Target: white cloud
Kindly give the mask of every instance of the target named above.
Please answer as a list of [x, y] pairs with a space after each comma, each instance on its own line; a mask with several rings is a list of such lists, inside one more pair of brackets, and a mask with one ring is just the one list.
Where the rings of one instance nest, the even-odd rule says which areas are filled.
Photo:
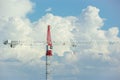
[[[63, 79], [62, 78], [63, 73], [65, 75], [64, 77], [69, 80], [68, 75], [73, 75], [72, 79], [78, 79], [74, 76], [80, 76], [83, 72], [83, 75], [87, 74], [88, 75], [92, 75], [90, 74], [97, 75], [94, 73], [99, 72], [100, 74], [104, 73], [105, 69], [112, 72], [116, 71], [115, 67], [119, 70], [120, 65], [119, 64], [119, 55], [120, 51], [119, 48], [120, 46], [115, 44], [116, 45], [111, 45], [109, 42], [101, 43], [98, 41], [107, 41], [111, 40], [116, 41], [120, 41], [120, 40], [119, 36], [118, 38], [119, 30], [117, 27], [109, 28], [109, 30], [102, 30], [101, 28], [104, 24], [104, 19], [99, 16], [99, 11], [101, 11], [97, 8], [92, 6], [88, 6], [87, 8], [83, 10], [79, 17], [69, 16], [66, 17], [56, 16], [52, 14], [47, 14], [37, 21], [33, 23], [30, 22], [29, 19], [25, 18], [26, 14], [32, 9], [32, 3], [27, 0], [21, 0], [18, 4], [18, 1], [16, 4], [19, 6], [14, 9], [15, 3], [18, 0], [11, 0], [7, 2], [6, 0], [0, 2], [0, 3], [4, 4], [8, 5], [7, 7], [4, 5], [0, 8], [1, 13], [0, 14], [1, 18], [0, 19], [0, 39], [3, 40], [9, 39], [14, 40], [36, 41], [46, 41], [46, 35], [47, 25], [50, 24], [51, 26], [52, 40], [56, 42], [55, 44], [62, 44], [62, 42], [66, 42], [70, 43], [71, 39], [74, 41], [80, 42], [89, 41], [93, 41], [93, 43], [78, 43], [79, 47], [72, 48], [69, 43], [69, 46], [68, 44], [64, 46], [62, 45], [54, 45], [53, 52], [54, 50], [53, 65], [54, 67], [58, 67], [56, 71], [58, 74], [54, 74], [58, 77], [60, 73], [61, 75], [59, 79]], [[7, 69], [9, 70], [4, 72], [7, 73], [14, 66], [21, 66], [15, 71], [19, 71], [18, 74], [14, 71], [10, 73], [16, 74], [16, 76], [21, 77], [17, 75], [19, 75], [24, 76], [22, 80], [26, 79], [33, 80], [28, 77], [30, 76], [36, 72], [39, 73], [38, 71], [39, 71], [41, 67], [39, 67], [45, 63], [42, 59], [45, 54], [45, 49], [46, 45], [41, 44], [40, 46], [32, 46], [34, 47], [26, 46], [21, 46], [19, 45], [12, 49], [8, 47], [4, 48], [0, 48], [1, 49], [0, 54], [0, 65], [4, 66], [1, 68], [0, 69]], [[29, 73], [29, 69], [34, 71]], [[74, 53], [72, 54], [71, 52], [73, 49]], [[23, 9], [23, 4], [26, 4]], [[9, 74], [8, 74], [8, 76], [14, 76]], [[12, 67], [10, 67], [12, 63], [13, 63]], [[92, 73], [88, 73], [89, 70]], [[37, 74], [37, 76], [33, 75], [39, 78]], [[4, 68], [7, 65], [9, 66]], [[3, 74], [1, 73], [0, 73], [1, 76]], [[5, 7], [5, 11], [3, 10]], [[15, 11], [20, 10], [17, 12]], [[10, 3], [9, 5], [7, 4]], [[9, 14], [7, 13], [10, 12]]]
[[44, 11], [47, 12], [51, 12], [52, 10], [52, 8], [48, 8]]
[[31, 0], [0, 0], [0, 16], [11, 17], [22, 17], [26, 16], [26, 14], [32, 11], [33, 2], [32, 4], [30, 1]]
[[119, 32], [119, 29], [117, 27], [113, 27], [109, 29], [106, 34], [107, 37], [113, 39], [118, 36]]
[[103, 19], [99, 16], [99, 12], [100, 10], [98, 8], [90, 6], [87, 7], [87, 8], [83, 10], [79, 18], [77, 19], [79, 19], [78, 22], [77, 26], [80, 27], [77, 29], [80, 29], [80, 33], [82, 31], [83, 32], [87, 32], [85, 33], [89, 32], [88, 33], [96, 32], [96, 30], [101, 28], [102, 27], [104, 23], [103, 24]]

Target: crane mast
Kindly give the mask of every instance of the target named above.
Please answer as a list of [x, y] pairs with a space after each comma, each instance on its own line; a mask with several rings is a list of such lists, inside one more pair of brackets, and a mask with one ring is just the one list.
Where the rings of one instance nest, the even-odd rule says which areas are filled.
[[52, 53], [52, 42], [51, 38], [50, 25], [48, 25], [47, 34], [47, 39], [46, 52], [46, 80], [50, 80], [51, 76], [50, 78], [51, 68], [50, 70], [51, 62], [51, 58], [53, 54]]

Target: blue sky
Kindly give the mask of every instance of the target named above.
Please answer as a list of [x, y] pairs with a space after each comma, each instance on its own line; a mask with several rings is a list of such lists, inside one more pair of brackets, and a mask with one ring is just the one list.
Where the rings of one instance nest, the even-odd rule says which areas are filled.
[[101, 17], [106, 19], [105, 22], [104, 29], [107, 29], [112, 26], [116, 26], [120, 27], [120, 20], [119, 16], [120, 17], [119, 0], [30, 0], [35, 3], [34, 10], [35, 11], [27, 16], [32, 20], [30, 21], [35, 21], [37, 20], [46, 14], [45, 10], [48, 8], [52, 8], [51, 14], [52, 12], [54, 15], [63, 16], [79, 16], [82, 10], [83, 9], [90, 5], [95, 6], [100, 9], [100, 15]]

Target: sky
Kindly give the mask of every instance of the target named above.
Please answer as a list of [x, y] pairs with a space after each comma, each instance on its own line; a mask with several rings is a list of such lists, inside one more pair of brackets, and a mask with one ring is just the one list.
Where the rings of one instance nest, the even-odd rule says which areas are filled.
[[87, 7], [88, 5], [92, 5], [95, 6], [100, 9], [100, 16], [106, 19], [105, 21], [105, 25], [104, 28], [107, 29], [112, 26], [120, 26], [119, 20], [120, 21], [119, 17], [120, 11], [119, 6], [120, 8], [119, 4], [119, 0], [64, 0], [66, 1], [62, 0], [59, 1], [55, 0], [50, 0], [52, 1], [46, 0], [43, 1], [39, 0], [31, 0], [37, 5], [33, 7], [35, 8], [34, 9], [33, 13], [29, 14], [28, 17], [32, 20], [30, 21], [35, 21], [42, 17], [45, 13], [46, 15], [46, 11], [45, 10], [49, 8], [53, 9], [51, 11], [47, 11], [54, 14], [55, 15], [64, 16], [62, 17], [67, 16], [79, 16], [82, 10], [83, 9]]
[[[0, 0], [0, 80], [45, 80], [45, 65], [46, 41], [47, 25], [51, 25], [51, 29], [52, 41], [54, 41], [53, 46], [53, 55], [51, 61], [51, 65], [50, 67], [51, 71], [50, 80], [120, 80], [120, 49], [119, 51], [120, 45], [120, 25], [119, 20], [120, 22], [120, 18], [119, 0], [61, 0], [22, 0]], [[4, 45], [2, 41], [9, 40], [21, 41], [22, 45], [18, 45], [14, 48], [12, 48], [8, 45]], [[75, 47], [71, 46], [74, 42]], [[41, 41], [43, 43], [37, 43]], [[62, 44], [65, 43], [65, 45]]]

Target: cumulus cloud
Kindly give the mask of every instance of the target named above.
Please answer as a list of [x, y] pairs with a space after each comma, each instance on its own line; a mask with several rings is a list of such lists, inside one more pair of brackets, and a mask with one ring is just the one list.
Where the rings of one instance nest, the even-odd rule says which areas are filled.
[[33, 3], [29, 1], [31, 0], [19, 0], [21, 1], [15, 0], [0, 0], [0, 13], [1, 11], [0, 16], [11, 17], [21, 17], [22, 15], [22, 17], [26, 16], [26, 14], [32, 11], [32, 9]]
[[[103, 27], [104, 23], [104, 19], [99, 16], [99, 11], [101, 11], [97, 8], [92, 6], [88, 6], [87, 8], [83, 10], [79, 17], [71, 16], [63, 17], [54, 15], [50, 13], [45, 15], [37, 21], [32, 23], [25, 17], [27, 13], [31, 11], [32, 9], [32, 3], [28, 0], [22, 0], [19, 2], [16, 0], [11, 0], [7, 2], [6, 0], [1, 0], [0, 4], [4, 4], [9, 5], [6, 7], [5, 5], [1, 5], [0, 10], [3, 13], [0, 13], [0, 39], [3, 41], [7, 39], [16, 40], [31, 41], [41, 41], [46, 42], [47, 25], [50, 24], [51, 26], [51, 30], [53, 45], [53, 51], [54, 53], [52, 61], [53, 66], [55, 74], [53, 75], [54, 79], [60, 80], [63, 79], [63, 75], [66, 80], [71, 80], [67, 77], [70, 76], [74, 76], [70, 79], [78, 80], [79, 78], [84, 79], [86, 78], [81, 76], [81, 75], [90, 77], [89, 75], [93, 76], [91, 77], [98, 76], [102, 76], [103, 78], [103, 80], [105, 80], [103, 76], [102, 75], [104, 73], [105, 75], [109, 71], [114, 73], [115, 75], [115, 71], [119, 70], [120, 64], [119, 66], [120, 55], [119, 57], [120, 49], [119, 51], [120, 45], [118, 44], [111, 45], [110, 40], [116, 42], [116, 41], [120, 42], [120, 38], [118, 37], [119, 31], [118, 27], [113, 27], [106, 30], [100, 29]], [[39, 70], [45, 68], [44, 66], [45, 62], [44, 60], [46, 44], [41, 43], [34, 46], [23, 46], [19, 45], [14, 48], [10, 48], [7, 46], [1, 47], [0, 56], [0, 65], [2, 65], [3, 71], [5, 74], [1, 73], [0, 72], [0, 77], [4, 80], [7, 78], [3, 77], [1, 77], [6, 75], [13, 79], [15, 76], [16, 78], [15, 79], [22, 77], [23, 77], [22, 80], [27, 80], [25, 79], [33, 80], [36, 76], [36, 80], [40, 78], [38, 74], [39, 74]], [[72, 47], [71, 41], [75, 42], [76, 46], [77, 47]], [[18, 75], [13, 69], [16, 65], [18, 69], [14, 69], [19, 72], [18, 73]], [[6, 73], [11, 72], [13, 74], [17, 74], [14, 76]], [[112, 74], [108, 74], [104, 76], [109, 76]], [[97, 75], [96, 73], [97, 71], [100, 75]], [[15, 7], [16, 4], [19, 7]], [[12, 69], [14, 71], [8, 71]], [[32, 76], [32, 74], [36, 74], [35, 73], [37, 74]], [[64, 46], [63, 45], [63, 41], [64, 43], [65, 41]], [[6, 67], [4, 69], [4, 66], [8, 66]], [[103, 71], [108, 70], [105, 72]], [[19, 10], [21, 11], [16, 11]], [[33, 77], [28, 77], [31, 76]]]

